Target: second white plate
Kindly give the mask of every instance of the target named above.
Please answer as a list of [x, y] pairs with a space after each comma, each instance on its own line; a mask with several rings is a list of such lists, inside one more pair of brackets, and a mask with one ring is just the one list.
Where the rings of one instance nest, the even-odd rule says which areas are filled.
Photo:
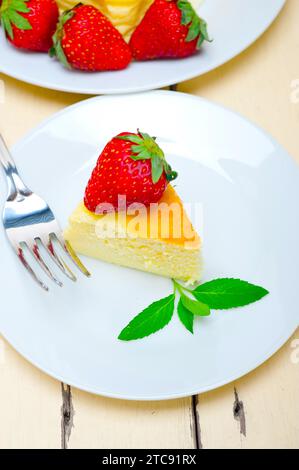
[[210, 71], [234, 57], [245, 49], [257, 39], [269, 26], [276, 17], [286, 0], [206, 0], [199, 10], [199, 14], [208, 21], [210, 34], [214, 41], [210, 44], [206, 43], [197, 55], [183, 60], [170, 60], [133, 63], [128, 69], [119, 72], [97, 73], [84, 73], [65, 69], [55, 60], [51, 59], [45, 54], [33, 54], [20, 52], [9, 45], [0, 32], [0, 71], [17, 79], [36, 85], [52, 89], [83, 94], [107, 94], [136, 92], [159, 88], [190, 79]]

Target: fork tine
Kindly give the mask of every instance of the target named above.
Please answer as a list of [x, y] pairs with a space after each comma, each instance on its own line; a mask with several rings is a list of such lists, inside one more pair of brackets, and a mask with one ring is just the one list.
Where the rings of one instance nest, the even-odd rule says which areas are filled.
[[53, 234], [60, 244], [64, 250], [77, 267], [85, 276], [90, 277], [91, 275], [90, 273], [84, 265], [76, 254], [71, 245], [67, 240], [64, 240], [63, 236], [60, 234], [55, 234], [57, 233]]
[[41, 281], [35, 273], [25, 258], [24, 255], [23, 248], [22, 250], [21, 246], [14, 246], [14, 250], [16, 253], [21, 262], [25, 268], [29, 273], [31, 276], [43, 290], [48, 291], [50, 291], [49, 290], [48, 286]]
[[62, 287], [63, 285], [61, 281], [57, 279], [48, 267], [45, 262], [41, 255], [36, 239], [33, 242], [29, 241], [26, 242], [27, 247], [30, 252], [43, 270], [48, 276], [51, 280], [55, 282], [58, 286]]
[[35, 240], [39, 240], [50, 256], [51, 258], [64, 274], [70, 279], [75, 282], [77, 279], [68, 266], [64, 261], [56, 252], [53, 245], [52, 241], [49, 236], [48, 239], [45, 237], [39, 237]]

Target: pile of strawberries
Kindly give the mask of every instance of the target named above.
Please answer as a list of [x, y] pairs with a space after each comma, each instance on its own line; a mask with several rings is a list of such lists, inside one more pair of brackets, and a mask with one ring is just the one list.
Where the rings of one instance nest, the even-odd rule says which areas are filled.
[[59, 10], [55, 0], [0, 0], [0, 19], [8, 40], [17, 48], [40, 52], [49, 52], [50, 56], [57, 57], [64, 66], [86, 71], [120, 70], [126, 68], [133, 59], [139, 61], [163, 58], [181, 58], [193, 55], [205, 40], [209, 41], [206, 22], [200, 19], [188, 0], [155, 0], [134, 32], [128, 45], [121, 34], [99, 10], [90, 5], [77, 4], [74, 8], [59, 15]]

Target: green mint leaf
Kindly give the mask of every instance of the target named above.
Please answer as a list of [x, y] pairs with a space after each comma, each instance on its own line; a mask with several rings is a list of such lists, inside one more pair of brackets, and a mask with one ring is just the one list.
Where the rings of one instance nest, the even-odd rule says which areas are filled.
[[263, 288], [238, 279], [228, 278], [221, 278], [200, 285], [192, 291], [193, 296], [198, 300], [208, 305], [212, 309], [217, 309], [222, 310], [245, 306], [257, 301], [261, 299], [269, 293], [266, 289]]
[[202, 302], [198, 300], [194, 300], [187, 296], [181, 292], [180, 291], [181, 296], [181, 300], [184, 307], [188, 310], [194, 315], [199, 316], [208, 316], [211, 314], [209, 306]]
[[185, 307], [182, 302], [182, 300], [180, 300], [178, 304], [177, 311], [179, 318], [181, 322], [189, 332], [193, 333], [194, 315], [187, 309]]
[[170, 295], [153, 303], [138, 315], [123, 329], [118, 338], [123, 341], [130, 341], [140, 339], [148, 336], [164, 328], [170, 321], [174, 313], [175, 297], [175, 293]]

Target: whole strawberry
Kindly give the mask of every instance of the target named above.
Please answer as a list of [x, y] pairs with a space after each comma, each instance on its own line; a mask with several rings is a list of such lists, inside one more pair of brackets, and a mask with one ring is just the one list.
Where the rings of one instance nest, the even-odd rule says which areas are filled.
[[137, 60], [148, 60], [160, 58], [181, 58], [189, 56], [196, 52], [205, 40], [210, 41], [207, 30], [207, 25], [205, 21], [199, 17], [189, 1], [181, 0], [155, 0], [134, 32], [129, 43], [133, 56]]
[[164, 153], [153, 138], [147, 134], [139, 131], [137, 134], [126, 133], [122, 133], [115, 137], [107, 144], [99, 158], [86, 188], [84, 202], [87, 209], [95, 213], [99, 204], [111, 203], [116, 210], [118, 209], [119, 196], [126, 196], [126, 206], [135, 203], [140, 203], [147, 206], [160, 200], [169, 182], [177, 177], [177, 173], [173, 171], [168, 163], [166, 162]]
[[51, 56], [56, 56], [66, 67], [89, 71], [119, 70], [126, 68], [132, 59], [131, 52], [129, 47], [121, 35], [112, 24], [101, 12], [91, 5], [85, 5], [79, 4], [72, 9], [62, 14], [55, 34], [53, 38], [54, 45], [50, 52]]
[[57, 4], [55, 0], [3, 0], [0, 9], [1, 22], [9, 41], [17, 48], [33, 51], [42, 52], [48, 52], [52, 45], [52, 36], [55, 31], [59, 16], [59, 12]]

